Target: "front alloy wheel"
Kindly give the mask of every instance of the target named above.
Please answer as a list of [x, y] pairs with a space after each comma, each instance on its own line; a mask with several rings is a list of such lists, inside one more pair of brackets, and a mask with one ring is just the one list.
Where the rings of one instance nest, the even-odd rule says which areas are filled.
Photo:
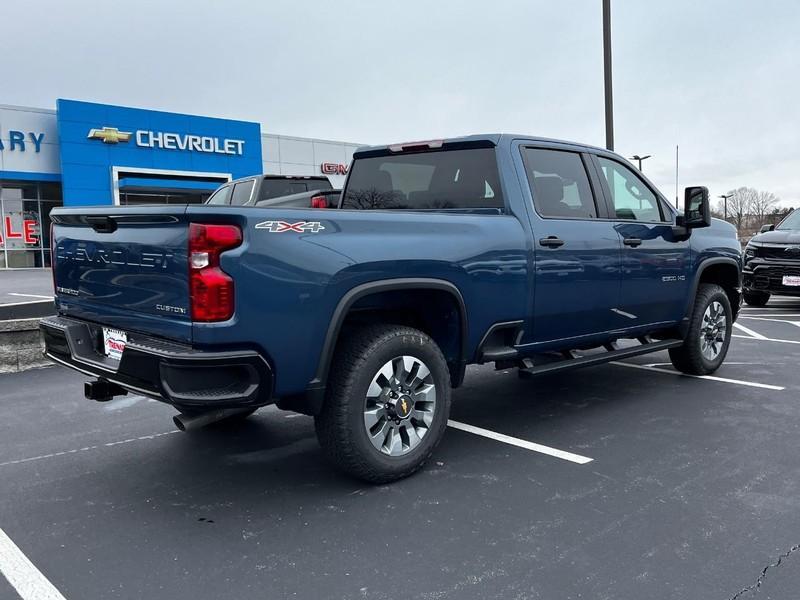
[[727, 321], [725, 310], [719, 301], [713, 301], [707, 307], [702, 317], [700, 343], [702, 355], [709, 361], [714, 361], [719, 355], [726, 341], [727, 325]]
[[370, 441], [375, 448], [390, 456], [401, 456], [415, 449], [421, 442], [432, 424], [436, 408], [436, 387], [430, 370], [423, 361], [415, 357], [404, 355], [386, 362], [372, 379], [367, 392], [364, 413], [364, 425]]
[[723, 288], [714, 283], [701, 283], [698, 288], [683, 345], [669, 350], [669, 356], [674, 367], [681, 372], [693, 375], [707, 375], [717, 370], [725, 359], [730, 343], [732, 330], [733, 316], [729, 298]]

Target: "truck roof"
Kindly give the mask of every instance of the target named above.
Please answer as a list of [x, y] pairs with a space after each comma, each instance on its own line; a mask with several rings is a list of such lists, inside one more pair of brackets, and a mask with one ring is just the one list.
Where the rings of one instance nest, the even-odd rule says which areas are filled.
[[596, 152], [614, 153], [602, 148], [583, 143], [523, 134], [501, 133], [488, 133], [464, 136], [418, 141], [403, 142], [396, 144], [362, 146], [356, 149], [353, 158], [360, 158], [365, 156], [381, 154], [396, 151], [401, 147], [411, 147], [429, 144], [444, 145], [486, 145], [497, 146], [503, 141], [522, 139], [537, 142], [544, 142], [554, 144], [559, 144], [589, 150]]

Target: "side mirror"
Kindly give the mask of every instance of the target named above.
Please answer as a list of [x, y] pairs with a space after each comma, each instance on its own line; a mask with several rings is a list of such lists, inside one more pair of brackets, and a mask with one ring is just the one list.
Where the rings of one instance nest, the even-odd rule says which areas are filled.
[[775, 230], [775, 225], [773, 224], [764, 224], [760, 229], [760, 233], [764, 233]]
[[684, 209], [684, 217], [682, 225], [688, 229], [694, 228], [709, 227], [711, 224], [711, 214], [708, 188], [701, 186], [693, 186], [685, 188]]

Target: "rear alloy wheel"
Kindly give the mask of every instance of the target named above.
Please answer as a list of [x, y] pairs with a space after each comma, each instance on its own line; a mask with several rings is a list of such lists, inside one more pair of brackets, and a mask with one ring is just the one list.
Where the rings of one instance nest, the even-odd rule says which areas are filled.
[[422, 441], [433, 421], [436, 409], [436, 388], [430, 369], [420, 359], [406, 355], [387, 361], [373, 378], [367, 391], [364, 413], [364, 425], [372, 445], [383, 453], [392, 456], [401, 456], [414, 450]]
[[701, 284], [698, 289], [693, 311], [683, 345], [669, 350], [670, 358], [674, 367], [684, 373], [696, 375], [705, 375], [716, 371], [724, 360], [730, 343], [733, 321], [732, 312], [729, 299], [723, 288], [715, 284]]
[[430, 456], [446, 430], [450, 404], [450, 373], [445, 359], [435, 342], [423, 332], [406, 326], [388, 325], [372, 325], [352, 331], [339, 343], [326, 386], [326, 397], [320, 414], [315, 417], [315, 425], [319, 442], [337, 467], [358, 478], [374, 483], [385, 483], [405, 477], [419, 469]]
[[750, 291], [746, 290], [743, 293], [744, 302], [750, 306], [758, 307], [762, 307], [766, 305], [770, 298], [770, 294], [767, 292]]

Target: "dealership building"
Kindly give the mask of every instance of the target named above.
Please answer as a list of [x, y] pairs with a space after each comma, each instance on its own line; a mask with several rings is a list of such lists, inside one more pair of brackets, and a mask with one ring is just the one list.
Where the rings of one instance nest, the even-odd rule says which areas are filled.
[[357, 144], [263, 133], [259, 123], [59, 99], [55, 110], [0, 105], [0, 269], [45, 267], [50, 265], [49, 238], [49, 211], [56, 206], [128, 205], [150, 203], [202, 203], [222, 182], [259, 173], [295, 176], [327, 175], [335, 187], [340, 187]]

